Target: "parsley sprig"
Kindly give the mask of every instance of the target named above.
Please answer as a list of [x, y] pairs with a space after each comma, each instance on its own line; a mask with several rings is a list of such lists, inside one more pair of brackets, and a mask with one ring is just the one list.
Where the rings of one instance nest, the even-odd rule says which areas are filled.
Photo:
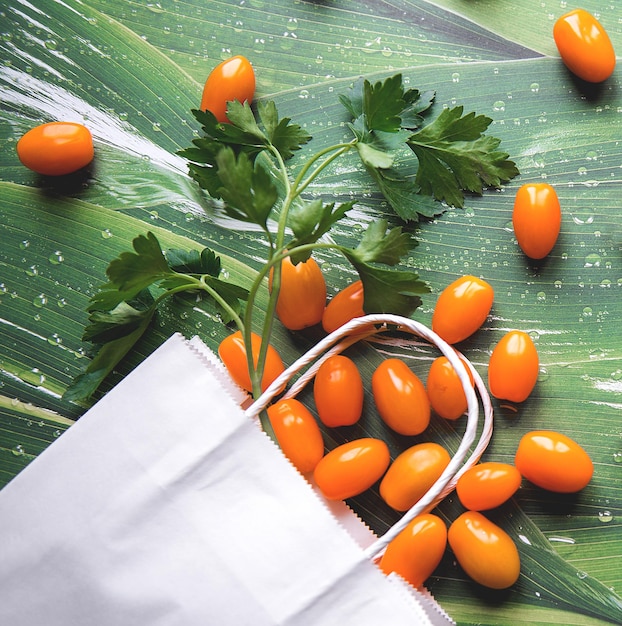
[[[402, 226], [390, 227], [386, 219], [370, 222], [356, 247], [335, 244], [329, 232], [352, 209], [354, 202], [338, 204], [305, 197], [305, 191], [333, 162], [351, 152], [357, 155], [395, 212], [405, 222], [440, 214], [449, 206], [463, 207], [464, 192], [481, 193], [485, 187], [498, 187], [519, 173], [514, 163], [498, 148], [500, 140], [484, 135], [491, 118], [471, 113], [464, 116], [462, 108], [445, 109], [433, 122], [424, 125], [424, 117], [434, 102], [434, 93], [405, 88], [400, 74], [375, 83], [360, 78], [340, 99], [349, 116], [352, 139], [324, 148], [311, 156], [296, 169], [287, 164], [312, 138], [288, 117], [280, 117], [274, 102], [258, 102], [254, 111], [248, 103], [230, 102], [226, 111], [230, 123], [220, 124], [210, 111], [192, 111], [204, 133], [180, 154], [188, 159], [190, 176], [211, 196], [220, 201], [227, 216], [258, 226], [266, 236], [268, 256], [250, 286], [244, 287], [222, 279], [220, 260], [209, 248], [199, 251], [163, 250], [153, 232], [137, 236], [133, 242], [133, 251], [124, 252], [107, 267], [108, 282], [92, 297], [88, 309], [90, 316], [83, 338], [99, 346], [99, 350], [87, 368], [70, 386], [64, 396], [75, 401], [86, 401], [146, 331], [161, 303], [169, 297], [185, 297], [214, 306], [224, 323], [237, 325], [244, 337], [254, 396], [258, 396], [267, 350], [272, 334], [280, 285], [280, 264], [288, 255], [295, 264], [307, 260], [314, 250], [323, 249], [341, 254], [357, 272], [364, 286], [364, 308], [367, 313], [388, 312], [408, 316], [421, 304], [421, 296], [430, 290], [414, 271], [395, 268], [417, 243]], [[256, 299], [271, 274], [272, 283], [267, 308], [263, 316], [261, 349], [255, 365], [252, 356], [250, 331], [255, 325]], [[413, 154], [417, 163], [413, 173]]]

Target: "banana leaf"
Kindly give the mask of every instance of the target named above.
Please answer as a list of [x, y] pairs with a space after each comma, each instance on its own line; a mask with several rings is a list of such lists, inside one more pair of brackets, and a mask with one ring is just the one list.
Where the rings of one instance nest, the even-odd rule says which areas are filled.
[[[188, 146], [198, 130], [190, 111], [198, 105], [204, 79], [219, 61], [240, 53], [252, 60], [258, 78], [257, 99], [274, 100], [280, 112], [302, 125], [313, 138], [296, 159], [342, 139], [346, 117], [338, 98], [360, 75], [376, 80], [400, 72], [410, 87], [436, 90], [435, 112], [458, 104], [492, 118], [491, 130], [518, 165], [522, 175], [503, 188], [467, 197], [465, 209], [449, 209], [437, 218], [405, 225], [419, 243], [407, 262], [432, 288], [413, 318], [429, 325], [438, 292], [458, 276], [469, 272], [484, 277], [495, 287], [495, 307], [483, 328], [460, 347], [484, 377], [491, 348], [507, 329], [530, 332], [540, 354], [541, 370], [535, 392], [521, 405], [495, 401], [495, 432], [485, 459], [511, 462], [521, 435], [531, 429], [550, 428], [564, 432], [583, 445], [596, 464], [593, 482], [578, 495], [555, 496], [527, 484], [494, 517], [516, 540], [523, 561], [520, 580], [511, 590], [491, 593], [468, 580], [449, 552], [427, 585], [458, 624], [622, 624], [622, 429], [622, 337], [618, 327], [622, 312], [622, 209], [620, 205], [622, 103], [618, 73], [601, 85], [588, 85], [574, 78], [557, 57], [551, 25], [569, 7], [518, 0], [464, 0], [270, 1], [195, 0], [130, 3], [123, 0], [98, 0], [34, 3], [0, 0], [0, 138], [0, 486], [8, 482], [77, 420], [89, 406], [63, 400], [63, 392], [90, 360], [89, 346], [81, 340], [88, 300], [105, 279], [105, 267], [139, 234], [154, 231], [165, 248], [213, 248], [231, 277], [248, 286], [259, 268], [264, 248], [260, 233], [231, 225], [219, 208], [188, 178], [186, 162], [176, 152]], [[18, 163], [15, 141], [33, 126], [56, 118], [88, 124], [95, 139], [96, 158], [89, 169], [61, 180], [38, 176]], [[563, 209], [562, 232], [554, 251], [542, 262], [529, 261], [521, 253], [510, 227], [514, 192], [521, 183], [544, 180], [556, 186]], [[356, 200], [356, 207], [334, 237], [355, 246], [365, 223], [379, 216], [399, 224], [356, 159], [332, 167], [308, 192], [332, 202]], [[167, 303], [146, 335], [106, 381], [94, 402], [175, 331], [200, 335], [213, 349], [228, 332], [214, 315], [179, 301]], [[434, 349], [421, 345], [412, 348], [371, 344], [352, 351], [366, 379], [389, 350], [404, 355], [424, 380]], [[357, 426], [326, 434], [328, 445], [365, 433], [384, 437], [394, 453], [408, 443], [379, 425], [368, 389], [365, 415]], [[374, 490], [348, 503], [377, 533], [385, 531], [396, 518]], [[317, 329], [293, 334], [277, 328], [275, 346], [289, 362], [318, 339]], [[586, 0], [582, 6], [599, 17], [617, 50], [622, 47], [622, 34], [615, 5]], [[420, 440], [435, 439], [455, 451], [464, 425], [435, 420]], [[352, 278], [340, 259], [327, 253], [320, 256], [331, 294]], [[448, 498], [438, 511], [449, 522], [461, 512], [456, 498]], [[311, 393], [301, 396], [312, 407]]]

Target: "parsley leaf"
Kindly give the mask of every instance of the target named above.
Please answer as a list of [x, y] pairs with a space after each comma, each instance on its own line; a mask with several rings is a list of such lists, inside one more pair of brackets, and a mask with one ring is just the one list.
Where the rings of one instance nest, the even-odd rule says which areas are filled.
[[159, 303], [166, 298], [183, 294], [191, 294], [196, 304], [205, 299], [215, 304], [225, 324], [239, 317], [243, 301], [248, 298], [248, 290], [221, 279], [221, 260], [208, 247], [199, 252], [195, 250], [188, 251], [173, 249], [164, 254], [159, 242], [152, 232], [135, 237], [132, 243], [133, 251], [125, 251], [109, 263], [106, 273], [109, 279], [91, 299], [89, 306], [89, 322], [83, 333], [83, 340], [99, 345], [97, 354], [83, 373], [76, 377], [63, 396], [73, 401], [83, 401], [88, 399], [106, 377], [126, 355], [147, 330], [157, 311]]
[[460, 207], [464, 205], [464, 191], [482, 194], [484, 186], [500, 187], [501, 183], [507, 182], [519, 173], [515, 163], [508, 159], [508, 154], [497, 150], [501, 140], [483, 134], [492, 121], [489, 117], [469, 113], [463, 116], [463, 106], [459, 106], [443, 110], [434, 121], [413, 134], [406, 142], [420, 160], [416, 180], [422, 192], [450, 205]]

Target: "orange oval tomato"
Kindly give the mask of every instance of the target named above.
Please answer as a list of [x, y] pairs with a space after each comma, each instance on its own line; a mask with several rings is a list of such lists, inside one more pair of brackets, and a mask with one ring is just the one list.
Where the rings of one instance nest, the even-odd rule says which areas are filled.
[[416, 588], [422, 586], [439, 564], [445, 551], [447, 542], [447, 527], [441, 518], [432, 514], [423, 514], [414, 518], [387, 546], [386, 550], [379, 563], [381, 570], [387, 574], [394, 572], [398, 574]]
[[[276, 312], [279, 319], [284, 326], [291, 330], [300, 330], [320, 323], [326, 306], [326, 283], [320, 267], [312, 257], [305, 261], [294, 265], [288, 256], [281, 264], [281, 277], [280, 288], [276, 306]], [[272, 283], [272, 272], [271, 274], [270, 287]]]
[[582, 9], [575, 9], [560, 17], [556, 22], [553, 29], [553, 37], [563, 62], [570, 71], [583, 80], [594, 83], [602, 82], [611, 76], [616, 64], [616, 54], [610, 39], [605, 29], [592, 14]]
[[35, 127], [24, 134], [16, 144], [17, 155], [24, 166], [42, 175], [58, 176], [73, 173], [89, 164], [94, 159], [94, 149], [92, 136], [89, 130], [81, 124], [69, 122], [51, 122]]
[[[460, 379], [455, 369], [447, 357], [443, 355], [436, 358], [430, 366], [426, 383], [426, 388], [432, 409], [443, 418], [450, 420], [455, 420], [459, 418], [467, 411], [468, 405], [466, 395]], [[471, 385], [474, 385], [473, 377], [465, 362], [465, 367], [469, 375]]]
[[537, 350], [530, 336], [525, 332], [514, 330], [505, 334], [493, 349], [489, 362], [488, 369], [489, 388], [492, 395], [497, 398], [517, 402], [523, 402], [531, 393], [536, 384], [539, 373], [539, 359]]
[[363, 382], [359, 371], [355, 363], [345, 355], [333, 355], [323, 362], [316, 373], [314, 381], [314, 398], [319, 418], [325, 426], [334, 427], [352, 425], [358, 421], [362, 412], [364, 396]]
[[[248, 392], [252, 392], [251, 378], [248, 369], [247, 358], [244, 340], [241, 332], [237, 331], [221, 341], [218, 349], [218, 353], [229, 373], [235, 382]], [[273, 347], [269, 345], [267, 353], [261, 384], [262, 391], [266, 389], [285, 369], [283, 362], [279, 354]], [[258, 360], [262, 337], [252, 332], [251, 337], [251, 344], [255, 367]]]
[[480, 513], [475, 511], [468, 511], [459, 516], [450, 526], [448, 533], [448, 542], [458, 562], [468, 576], [481, 585], [494, 589], [504, 589], [513, 585], [518, 579], [520, 572], [520, 558], [515, 543], [507, 533]]
[[206, 80], [203, 91], [200, 108], [212, 112], [219, 122], [228, 122], [227, 113], [227, 103], [231, 101], [246, 102], [252, 102], [255, 92], [256, 83], [254, 70], [248, 59], [240, 54], [222, 62], [213, 69]]
[[455, 344], [467, 338], [480, 328], [490, 312], [494, 297], [494, 291], [491, 285], [480, 278], [470, 275], [465, 275], [448, 285], [441, 293], [436, 303], [432, 318], [432, 330], [448, 343]]
[[484, 462], [475, 465], [463, 473], [459, 478], [456, 485], [456, 492], [463, 506], [469, 510], [480, 511], [496, 508], [505, 502], [514, 495], [520, 486], [522, 478], [518, 469], [513, 465], [497, 462]]
[[382, 477], [390, 462], [390, 456], [388, 448], [384, 441], [374, 438], [361, 438], [341, 445], [328, 452], [318, 463], [314, 472], [314, 478], [317, 485], [325, 497], [330, 500], [344, 500], [359, 494], [369, 488]]
[[513, 227], [518, 244], [526, 256], [533, 259], [541, 259], [548, 255], [554, 247], [560, 233], [561, 221], [561, 209], [558, 197], [554, 188], [546, 183], [528, 183], [521, 186], [518, 190], [515, 197], [512, 219]]
[[414, 372], [412, 372], [405, 362], [395, 358], [385, 359], [376, 369], [371, 378], [373, 396], [379, 415], [390, 428], [403, 435], [416, 435], [421, 433], [429, 426], [431, 412], [429, 399], [424, 385]]
[[593, 464], [587, 452], [576, 442], [564, 434], [553, 431], [540, 430], [527, 433], [520, 440], [515, 457], [515, 463], [518, 470], [527, 480], [540, 487], [553, 492], [564, 493], [574, 493], [584, 488], [591, 480], [594, 470]]
[[389, 506], [398, 511], [405, 511], [414, 506], [439, 478], [451, 460], [449, 453], [441, 446], [433, 442], [427, 442], [412, 446], [400, 453], [390, 466], [380, 484], [380, 495]]
[[312, 472], [324, 454], [324, 441], [319, 427], [316, 420], [309, 410], [299, 400], [292, 398], [279, 400], [267, 408], [267, 413], [279, 445], [285, 455], [300, 472], [304, 474]]
[[322, 326], [327, 333], [333, 332], [352, 319], [366, 315], [363, 308], [364, 298], [364, 294], [363, 285], [361, 280], [357, 280], [333, 296], [327, 305], [322, 318]]

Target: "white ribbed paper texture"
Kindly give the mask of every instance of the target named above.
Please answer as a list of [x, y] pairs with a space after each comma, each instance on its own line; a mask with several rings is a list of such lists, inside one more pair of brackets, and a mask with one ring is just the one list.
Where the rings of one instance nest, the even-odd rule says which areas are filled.
[[176, 334], [148, 358], [0, 492], [0, 535], [3, 544], [0, 562], [0, 624], [39, 626], [228, 626], [422, 625], [451, 623], [428, 596], [411, 591], [399, 578], [387, 578], [365, 557], [360, 546], [256, 424], [245, 417], [229, 383], [207, 348], [196, 339], [189, 343]]

